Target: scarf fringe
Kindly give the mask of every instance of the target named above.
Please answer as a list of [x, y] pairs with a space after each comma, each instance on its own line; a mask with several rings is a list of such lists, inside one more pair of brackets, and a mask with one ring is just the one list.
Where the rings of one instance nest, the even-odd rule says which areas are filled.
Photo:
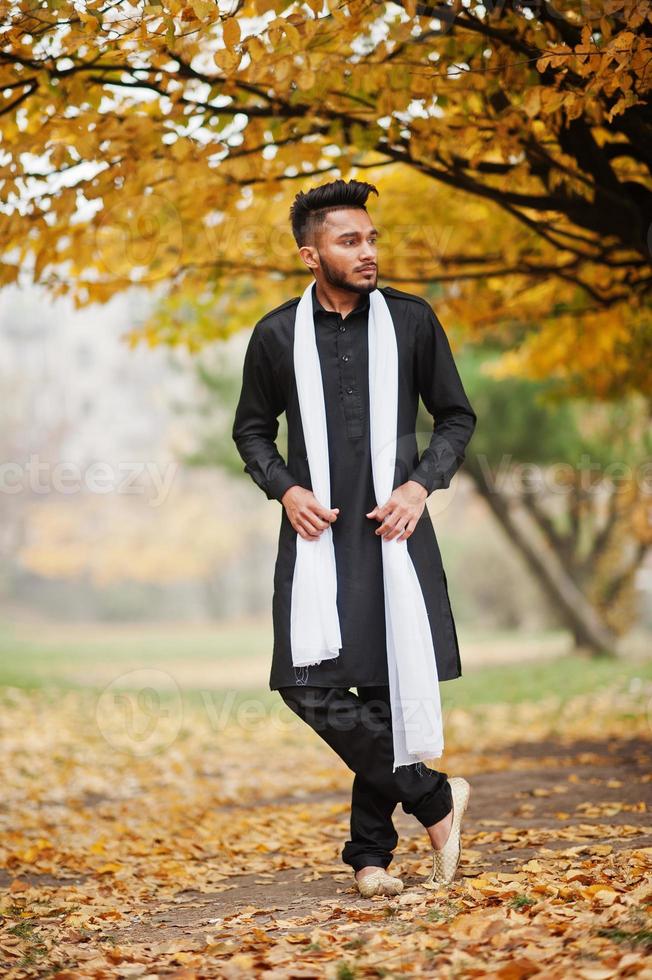
[[294, 667], [295, 673], [296, 684], [299, 686], [303, 686], [308, 684], [309, 672], [309, 665], [306, 666]]

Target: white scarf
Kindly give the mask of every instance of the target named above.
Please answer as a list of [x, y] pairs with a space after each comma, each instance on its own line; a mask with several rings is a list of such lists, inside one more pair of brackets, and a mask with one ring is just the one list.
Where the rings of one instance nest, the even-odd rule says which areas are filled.
[[[387, 650], [394, 756], [393, 769], [442, 756], [444, 742], [438, 676], [430, 623], [421, 587], [405, 540], [381, 538]], [[337, 578], [332, 529], [330, 525], [315, 539], [307, 540], [297, 533], [291, 602], [291, 645], [293, 666], [305, 667], [338, 657], [342, 644], [337, 603]], [[392, 494], [396, 460], [398, 407], [398, 355], [396, 335], [389, 308], [380, 289], [371, 291], [368, 325], [370, 441], [376, 502], [384, 505]], [[311, 283], [303, 293], [296, 312], [294, 340], [294, 368], [313, 493], [323, 506], [331, 508], [330, 474], [326, 416], [321, 369], [315, 335]]]

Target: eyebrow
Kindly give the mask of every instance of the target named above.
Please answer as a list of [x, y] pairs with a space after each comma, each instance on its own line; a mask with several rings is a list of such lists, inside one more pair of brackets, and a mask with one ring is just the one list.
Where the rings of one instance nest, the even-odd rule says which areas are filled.
[[[338, 239], [344, 237], [355, 237], [360, 233], [356, 231], [346, 231], [337, 236]], [[370, 229], [370, 233], [379, 237], [380, 233], [376, 228]]]

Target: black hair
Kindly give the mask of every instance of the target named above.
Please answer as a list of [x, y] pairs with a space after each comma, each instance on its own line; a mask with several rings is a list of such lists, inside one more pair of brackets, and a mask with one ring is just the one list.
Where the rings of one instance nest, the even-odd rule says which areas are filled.
[[364, 210], [368, 196], [372, 192], [378, 195], [378, 190], [374, 185], [353, 179], [347, 182], [341, 178], [313, 188], [306, 193], [302, 192], [297, 194], [290, 209], [290, 219], [295, 240], [299, 248], [313, 243], [328, 213], [339, 208], [360, 208]]

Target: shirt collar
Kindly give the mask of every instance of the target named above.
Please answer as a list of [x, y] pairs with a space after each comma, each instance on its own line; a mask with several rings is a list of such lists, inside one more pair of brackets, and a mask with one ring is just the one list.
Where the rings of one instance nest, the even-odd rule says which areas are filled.
[[[311, 292], [312, 298], [312, 302], [313, 316], [318, 313], [332, 314], [334, 311], [328, 310], [322, 305], [317, 296], [316, 291], [316, 280], [312, 286]], [[361, 295], [358, 305], [349, 313], [345, 319], [355, 313], [363, 312], [368, 310], [370, 303], [369, 293], [365, 295]]]

